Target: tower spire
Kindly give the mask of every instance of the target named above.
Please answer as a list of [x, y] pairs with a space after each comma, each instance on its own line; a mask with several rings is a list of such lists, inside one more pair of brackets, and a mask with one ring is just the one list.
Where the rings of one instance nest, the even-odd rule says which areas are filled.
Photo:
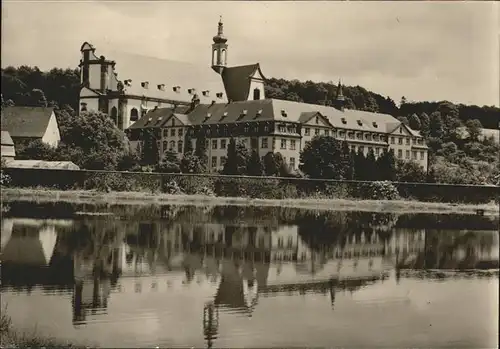
[[212, 52], [212, 69], [218, 73], [222, 75], [222, 72], [226, 66], [227, 62], [227, 49], [228, 45], [226, 43], [227, 39], [224, 35], [223, 28], [222, 15], [219, 20], [218, 25], [217, 35], [213, 37]]
[[337, 89], [335, 103], [335, 107], [339, 110], [343, 111], [344, 110], [345, 98], [343, 94], [342, 84], [340, 78], [338, 84]]

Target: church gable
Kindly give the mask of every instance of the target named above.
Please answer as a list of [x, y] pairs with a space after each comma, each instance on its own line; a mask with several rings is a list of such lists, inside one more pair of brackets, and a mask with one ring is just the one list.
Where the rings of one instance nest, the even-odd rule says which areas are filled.
[[186, 126], [185, 122], [180, 119], [179, 115], [173, 114], [169, 116], [168, 116], [164, 124], [163, 123], [163, 127], [173, 127]]
[[100, 95], [98, 92], [93, 89], [87, 88], [88, 87], [83, 87], [80, 92], [80, 98], [87, 97], [96, 97]]
[[299, 120], [303, 125], [313, 126], [326, 127], [333, 127], [333, 125], [329, 122], [327, 118], [320, 113], [318, 112], [305, 112], [300, 115]]
[[401, 123], [393, 129], [391, 133], [389, 134], [398, 135], [409, 136], [413, 136], [412, 132], [409, 129], [405, 124]]

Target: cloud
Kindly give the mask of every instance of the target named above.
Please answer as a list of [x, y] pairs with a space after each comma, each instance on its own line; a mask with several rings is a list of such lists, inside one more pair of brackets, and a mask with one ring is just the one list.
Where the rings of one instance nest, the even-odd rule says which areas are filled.
[[296, 2], [186, 2], [90, 2], [57, 2], [47, 3], [4, 2], [2, 16], [2, 65], [36, 64], [42, 68], [76, 66], [80, 58], [78, 50], [83, 41], [91, 41], [99, 51], [100, 47], [139, 53], [157, 57], [188, 61], [201, 65], [209, 65], [211, 39], [215, 32], [219, 14], [223, 16], [229, 46], [228, 61], [233, 65], [259, 62], [266, 76], [327, 81], [341, 78], [349, 85], [360, 85], [398, 100], [403, 94], [411, 100], [449, 100], [466, 103], [499, 105], [498, 5], [493, 2]]

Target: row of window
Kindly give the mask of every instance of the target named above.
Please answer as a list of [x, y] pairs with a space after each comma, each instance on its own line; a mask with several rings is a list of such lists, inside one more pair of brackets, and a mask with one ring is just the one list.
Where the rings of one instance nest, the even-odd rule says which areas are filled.
[[178, 141], [178, 142], [171, 140], [173, 141], [164, 141], [163, 144], [163, 151], [167, 150], [172, 151], [176, 150], [178, 153], [182, 153], [183, 151], [183, 141]]
[[[209, 166], [214, 169], [219, 167], [223, 167], [225, 164], [227, 158], [224, 156], [219, 157], [215, 156], [211, 156], [210, 162]], [[293, 169], [297, 168], [296, 167], [296, 160], [294, 157], [290, 157], [289, 160], [288, 165]], [[262, 156], [260, 161], [264, 161], [264, 157]], [[285, 157], [285, 161], [286, 163], [286, 159]]]
[[[403, 139], [405, 139], [405, 141], [406, 145], [410, 145], [412, 140], [414, 145], [416, 144], [423, 145], [423, 139], [419, 138], [412, 138], [412, 139], [408, 137], [397, 137], [399, 146], [400, 145], [403, 145]], [[396, 141], [396, 137], [391, 137], [390, 139], [390, 143], [394, 145]]]
[[163, 135], [164, 137], [168, 137], [170, 132], [170, 137], [176, 137], [174, 136], [182, 137], [184, 132], [183, 133], [183, 128], [175, 129], [177, 128], [175, 128], [169, 129], [164, 129], [163, 131]]
[[[417, 160], [417, 151], [412, 151], [411, 154], [411, 159], [413, 160]], [[397, 157], [400, 159], [404, 158], [403, 157], [403, 152], [400, 148], [398, 151]], [[405, 159], [409, 160], [410, 158], [410, 152], [411, 151], [407, 150], [405, 152]], [[420, 160], [424, 160], [425, 158], [425, 156], [424, 151], [420, 151]]]

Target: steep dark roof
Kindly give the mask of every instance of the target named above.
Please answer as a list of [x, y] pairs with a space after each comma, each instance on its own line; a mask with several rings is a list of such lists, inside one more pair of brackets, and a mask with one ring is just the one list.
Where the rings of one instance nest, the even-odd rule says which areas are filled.
[[154, 128], [161, 128], [172, 114], [176, 115], [180, 113], [182, 117], [186, 118], [185, 114], [189, 107], [185, 106], [179, 106], [175, 108], [158, 108], [150, 110], [147, 114], [140, 118], [140, 119], [128, 128], [131, 129]]
[[11, 137], [41, 138], [45, 133], [51, 116], [53, 112], [53, 108], [35, 107], [23, 107], [16, 106], [4, 108], [2, 115], [1, 126], [2, 130], [8, 131]]
[[232, 67], [228, 67], [223, 70], [222, 77], [224, 85], [228, 100], [235, 101], [244, 101], [248, 99], [251, 81], [250, 80], [251, 76], [259, 69], [259, 64], [251, 64], [253, 65], [248, 65]]

